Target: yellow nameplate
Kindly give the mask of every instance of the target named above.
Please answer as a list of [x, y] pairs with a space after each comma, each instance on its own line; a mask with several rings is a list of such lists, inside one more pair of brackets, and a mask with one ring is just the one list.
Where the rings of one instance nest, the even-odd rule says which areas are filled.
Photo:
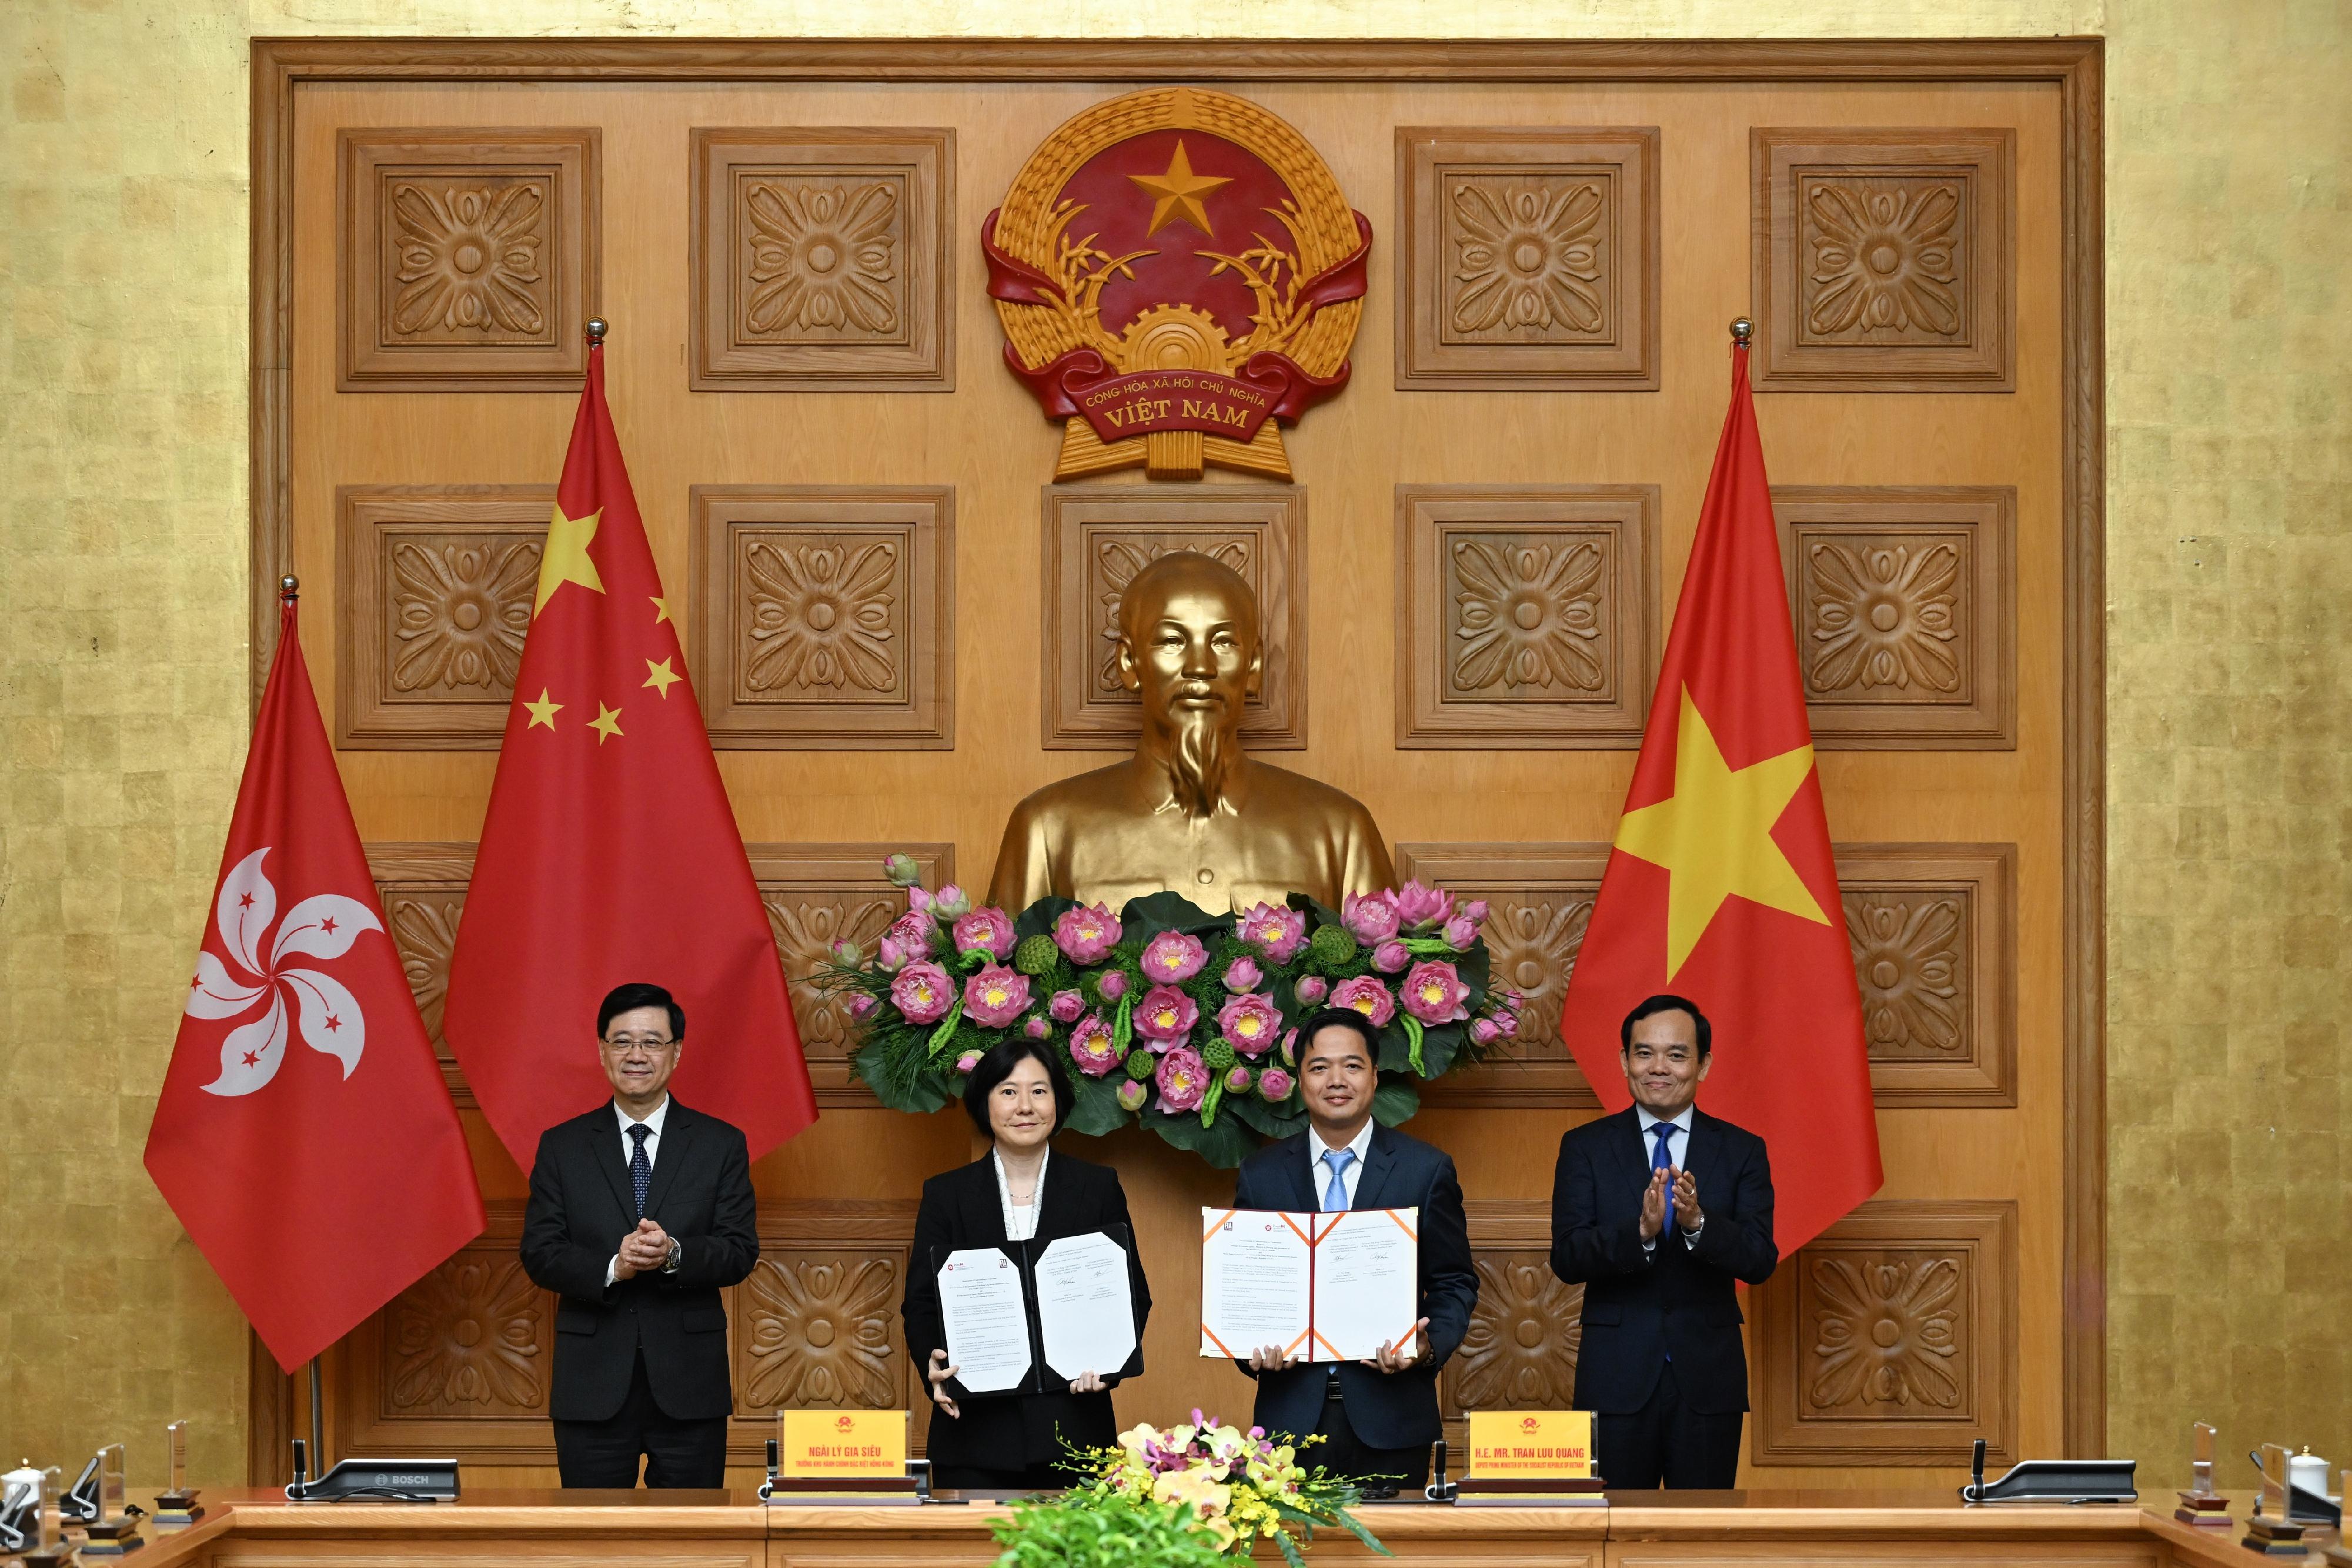
[[1469, 1477], [1478, 1479], [1581, 1479], [1595, 1476], [1592, 1414], [1577, 1411], [1492, 1411], [1468, 1414]]
[[780, 1413], [780, 1474], [790, 1479], [897, 1479], [905, 1477], [908, 1440], [908, 1412], [902, 1410], [849, 1410], [798, 1409]]

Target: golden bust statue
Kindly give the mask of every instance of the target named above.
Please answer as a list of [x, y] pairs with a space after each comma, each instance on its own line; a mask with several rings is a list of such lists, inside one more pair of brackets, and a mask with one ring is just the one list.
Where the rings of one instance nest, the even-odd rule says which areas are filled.
[[1123, 685], [1140, 697], [1143, 727], [1132, 758], [1039, 789], [1013, 810], [1001, 846], [990, 891], [991, 903], [1014, 911], [1052, 894], [1118, 908], [1129, 898], [1171, 889], [1212, 913], [1276, 903], [1298, 891], [1336, 907], [1344, 893], [1378, 891], [1395, 881], [1385, 843], [1366, 807], [1339, 789], [1246, 757], [1239, 741], [1244, 702], [1262, 676], [1263, 652], [1257, 606], [1248, 584], [1230, 568], [1195, 552], [1162, 556], [1134, 576], [1120, 601], [1117, 667]]

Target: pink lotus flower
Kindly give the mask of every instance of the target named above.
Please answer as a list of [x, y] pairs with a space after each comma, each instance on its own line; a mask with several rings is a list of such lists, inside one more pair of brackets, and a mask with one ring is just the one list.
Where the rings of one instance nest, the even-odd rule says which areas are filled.
[[1426, 960], [1413, 967], [1403, 986], [1405, 1009], [1426, 1025], [1437, 1025], [1462, 1020], [1468, 1016], [1466, 1005], [1470, 988], [1461, 981], [1452, 963], [1437, 960]]
[[898, 852], [885, 858], [884, 867], [886, 877], [896, 886], [905, 888], [913, 886], [919, 875], [919, 868], [911, 856]]
[[1256, 1087], [1261, 1097], [1269, 1103], [1277, 1103], [1288, 1098], [1295, 1089], [1295, 1082], [1291, 1074], [1280, 1067], [1268, 1067], [1259, 1076]]
[[1084, 966], [1097, 964], [1117, 944], [1122, 934], [1119, 921], [1105, 906], [1098, 904], [1091, 906], [1082, 905], [1064, 912], [1056, 920], [1053, 934], [1057, 946], [1074, 964]]
[[1299, 1030], [1294, 1027], [1285, 1031], [1281, 1043], [1281, 1059], [1286, 1066], [1296, 1066], [1296, 1049]]
[[1465, 915], [1458, 914], [1444, 924], [1441, 932], [1441, 937], [1448, 947], [1457, 952], [1467, 951], [1476, 939], [1476, 923]]
[[1042, 1040], [1049, 1038], [1052, 1031], [1051, 1023], [1047, 1018], [1042, 1015], [1032, 1015], [1024, 1023], [1024, 1033], [1029, 1039]]
[[1490, 1044], [1502, 1036], [1503, 1031], [1496, 1019], [1490, 1017], [1483, 1017], [1471, 1020], [1469, 1037], [1474, 1043], [1483, 1046]]
[[1237, 1064], [1225, 1074], [1224, 1084], [1227, 1093], [1237, 1094], [1246, 1093], [1252, 1086], [1253, 1078], [1251, 1071], [1246, 1065]]
[[1393, 1019], [1395, 1010], [1394, 998], [1385, 984], [1371, 976], [1360, 976], [1344, 981], [1331, 992], [1331, 1004], [1336, 1007], [1351, 1008], [1365, 1015], [1376, 1028], [1385, 1027]]
[[1505, 1037], [1516, 1037], [1519, 1020], [1516, 1013], [1508, 1010], [1501, 1010], [1492, 1015], [1497, 1028]]
[[891, 1000], [908, 1022], [919, 1025], [934, 1023], [943, 1017], [954, 1001], [955, 992], [951, 979], [940, 966], [929, 960], [907, 965], [894, 977], [890, 989]]
[[1393, 974], [1402, 972], [1411, 965], [1412, 956], [1402, 941], [1392, 938], [1379, 944], [1374, 949], [1370, 960], [1373, 967], [1384, 973]]
[[976, 1068], [982, 1053], [976, 1051], [968, 1051], [959, 1056], [954, 1068], [958, 1073], [968, 1075]]
[[1263, 971], [1255, 960], [1244, 955], [1229, 964], [1222, 977], [1222, 983], [1228, 991], [1238, 993], [1254, 991], [1262, 983], [1264, 977]]
[[1200, 1054], [1181, 1045], [1168, 1051], [1161, 1059], [1155, 1078], [1162, 1103], [1169, 1111], [1179, 1113], [1197, 1110], [1205, 1097], [1211, 1076]]
[[887, 936], [898, 943], [908, 957], [919, 956], [931, 951], [935, 937], [935, 927], [929, 915], [920, 912], [911, 911], [899, 918], [888, 928]]
[[1055, 1021], [1069, 1023], [1076, 1021], [1084, 1010], [1084, 1001], [1080, 993], [1074, 988], [1055, 992], [1049, 1001], [1049, 1011]]
[[930, 892], [918, 884], [908, 884], [907, 889], [909, 913], [930, 917], [933, 896]]
[[1217, 1020], [1221, 1033], [1242, 1056], [1255, 1057], [1264, 1053], [1274, 1042], [1282, 1025], [1279, 1010], [1270, 999], [1260, 994], [1245, 994], [1233, 998], [1218, 1012]]
[[1000, 959], [1010, 956], [1016, 941], [1012, 919], [1001, 909], [991, 906], [975, 909], [955, 920], [952, 928], [952, 943], [958, 952], [982, 951]]
[[965, 1016], [984, 1028], [1003, 1028], [1013, 1024], [1027, 1009], [1031, 998], [1029, 978], [1004, 966], [988, 963], [964, 982]]
[[1426, 885], [1413, 879], [1390, 895], [1402, 925], [1406, 930], [1422, 931], [1441, 925], [1454, 915], [1454, 896], [1441, 888]]
[[837, 939], [830, 945], [829, 953], [834, 961], [844, 966], [855, 967], [862, 962], [864, 955], [858, 944], [853, 940], [845, 937]]
[[1144, 1083], [1130, 1080], [1121, 1082], [1115, 1092], [1116, 1101], [1123, 1110], [1131, 1113], [1139, 1112], [1148, 1099], [1150, 1091]]
[[932, 910], [937, 918], [952, 921], [969, 912], [971, 907], [969, 897], [959, 885], [950, 883], [944, 886], [932, 895]]
[[1321, 1003], [1328, 993], [1328, 982], [1320, 976], [1308, 975], [1298, 978], [1294, 988], [1297, 998], [1302, 1005], [1312, 1007]]
[[1462, 905], [1458, 913], [1471, 921], [1474, 925], [1483, 925], [1489, 912], [1488, 900], [1475, 899]]
[[1397, 910], [1387, 893], [1360, 895], [1349, 894], [1343, 900], [1342, 923], [1364, 946], [1375, 945], [1396, 936], [1401, 927]]
[[873, 1012], [877, 1005], [876, 999], [871, 994], [860, 992], [852, 996], [846, 1004], [849, 1014], [854, 1018], [862, 1019]]
[[1306, 939], [1306, 918], [1303, 912], [1260, 903], [1236, 917], [1235, 928], [1238, 938], [1258, 948], [1268, 959], [1278, 964], [1287, 963]]
[[1199, 1020], [1198, 1008], [1190, 996], [1173, 986], [1155, 986], [1144, 994], [1134, 1011], [1133, 1023], [1136, 1032], [1165, 1047], [1184, 1042]]
[[1182, 932], [1167, 931], [1153, 936], [1144, 948], [1141, 964], [1145, 975], [1157, 984], [1188, 981], [1200, 972], [1207, 961], [1206, 946], [1197, 938]]
[[882, 972], [895, 974], [913, 955], [902, 945], [895, 935], [885, 934], [877, 946], [877, 966]]
[[1098, 994], [1106, 1001], [1115, 1002], [1126, 994], [1129, 988], [1128, 977], [1124, 971], [1119, 969], [1109, 969], [1101, 973], [1097, 984]]
[[1070, 1039], [1069, 1047], [1073, 1060], [1083, 1072], [1093, 1077], [1106, 1076], [1119, 1066], [1123, 1059], [1109, 1025], [1097, 1015], [1089, 1014], [1076, 1024]]

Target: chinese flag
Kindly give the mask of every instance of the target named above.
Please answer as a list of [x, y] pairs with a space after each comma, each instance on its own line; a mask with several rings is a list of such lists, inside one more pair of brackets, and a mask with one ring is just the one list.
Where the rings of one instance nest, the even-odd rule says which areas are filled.
[[595, 1009], [614, 986], [645, 980], [667, 988], [685, 1011], [689, 1030], [673, 1088], [679, 1098], [740, 1128], [754, 1158], [810, 1124], [817, 1113], [780, 961], [684, 664], [674, 612], [663, 593], [604, 395], [603, 345], [595, 344], [563, 467], [497, 773], [451, 965], [444, 1029], [488, 1119], [519, 1166], [530, 1169], [541, 1132], [610, 1098], [596, 1044]]
[[1811, 742], [1743, 344], [1735, 348], [1731, 400], [1623, 814], [1564, 1003], [1563, 1038], [1606, 1106], [1620, 1111], [1631, 1103], [1620, 1063], [1621, 1019], [1643, 997], [1671, 991], [1697, 1002], [1713, 1022], [1712, 1068], [1700, 1094], [1701, 1107], [1766, 1139], [1776, 1180], [1776, 1239], [1785, 1258], [1877, 1189], [1882, 1176], [1861, 1010]]
[[309, 1361], [483, 1230], [486, 1218], [464, 1134], [385, 924], [307, 674], [289, 595], [207, 924], [144, 1155], [151, 1177], [284, 1369]]

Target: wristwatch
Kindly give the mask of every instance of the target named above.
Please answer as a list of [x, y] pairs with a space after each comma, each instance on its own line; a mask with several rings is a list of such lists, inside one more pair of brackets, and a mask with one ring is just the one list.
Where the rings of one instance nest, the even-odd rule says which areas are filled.
[[682, 1249], [679, 1240], [673, 1236], [670, 1239], [668, 1254], [661, 1269], [663, 1273], [675, 1273], [679, 1269], [682, 1258]]

